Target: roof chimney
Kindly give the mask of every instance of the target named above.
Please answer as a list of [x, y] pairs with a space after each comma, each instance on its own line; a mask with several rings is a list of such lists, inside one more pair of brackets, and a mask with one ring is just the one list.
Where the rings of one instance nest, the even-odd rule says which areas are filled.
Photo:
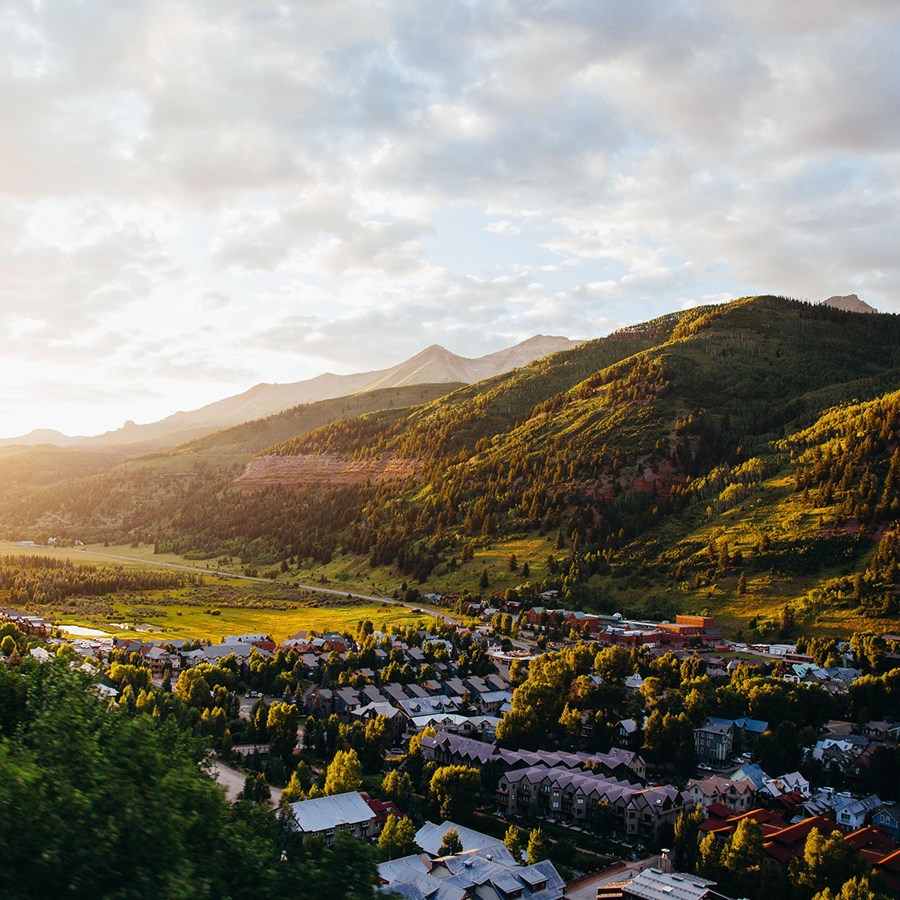
[[670, 855], [670, 850], [665, 848], [660, 850], [660, 854], [658, 868], [661, 872], [668, 874], [673, 873], [673, 867]]

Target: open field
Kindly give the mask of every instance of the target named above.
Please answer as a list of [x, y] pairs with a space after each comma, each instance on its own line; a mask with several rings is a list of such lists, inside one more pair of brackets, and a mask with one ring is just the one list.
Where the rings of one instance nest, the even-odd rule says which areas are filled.
[[360, 619], [370, 619], [379, 631], [387, 625], [427, 625], [432, 618], [423, 613], [413, 613], [403, 607], [359, 601], [340, 605], [283, 609], [220, 607], [216, 616], [207, 612], [207, 608], [187, 603], [156, 608], [147, 616], [147, 604], [153, 605], [152, 597], [138, 606], [117, 602], [117, 622], [142, 625], [141, 630], [112, 628], [106, 619], [89, 616], [66, 615], [61, 618], [67, 624], [86, 624], [120, 635], [131, 634], [156, 639], [193, 638], [218, 641], [228, 634], [265, 633], [280, 641], [301, 630], [354, 632]]
[[[56, 623], [92, 627], [115, 634], [137, 634], [152, 638], [193, 638], [219, 640], [226, 634], [253, 632], [268, 633], [278, 641], [300, 630], [354, 631], [360, 619], [370, 619], [378, 630], [388, 625], [424, 625], [432, 620], [425, 610], [416, 613], [403, 606], [371, 599], [347, 598], [342, 584], [321, 585], [339, 593], [322, 593], [264, 579], [252, 579], [241, 576], [223, 577], [172, 554], [153, 555], [152, 547], [109, 547], [95, 546], [80, 548], [28, 547], [0, 541], [0, 555], [45, 556], [81, 564], [146, 568], [160, 566], [188, 569], [204, 576], [201, 586], [111, 594], [104, 597], [71, 598], [54, 608], [30, 607], [28, 611], [47, 616]], [[133, 627], [113, 627], [112, 623]]]

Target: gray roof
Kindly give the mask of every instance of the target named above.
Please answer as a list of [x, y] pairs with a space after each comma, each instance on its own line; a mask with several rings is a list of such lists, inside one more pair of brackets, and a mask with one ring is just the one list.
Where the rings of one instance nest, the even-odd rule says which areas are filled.
[[469, 890], [476, 887], [475, 896], [492, 896], [486, 890], [483, 894], [476, 888], [487, 885], [508, 893], [520, 891], [521, 900], [557, 900], [564, 895], [565, 883], [549, 860], [527, 867], [512, 866], [487, 858], [484, 850], [471, 853], [448, 858], [440, 863], [451, 873], [443, 882]]
[[335, 828], [339, 825], [359, 823], [373, 819], [374, 814], [358, 791], [295, 802], [290, 804], [297, 830], [306, 833], [313, 833]]
[[430, 855], [436, 857], [440, 855], [440, 847], [444, 836], [450, 829], [454, 829], [458, 832], [464, 851], [481, 850], [489, 852], [495, 861], [513, 866], [516, 862], [501, 840], [454, 823], [449, 820], [437, 825], [428, 821], [416, 833], [415, 842], [421, 849]]
[[400, 714], [401, 710], [387, 702], [372, 702], [363, 707], [353, 710], [352, 715], [359, 717], [364, 717], [370, 712], [376, 715], [381, 715], [391, 719]]
[[712, 890], [716, 883], [698, 876], [681, 873], [664, 873], [654, 868], [644, 870], [627, 885], [627, 895], [647, 900], [700, 900], [707, 897], [717, 897], [721, 895]]

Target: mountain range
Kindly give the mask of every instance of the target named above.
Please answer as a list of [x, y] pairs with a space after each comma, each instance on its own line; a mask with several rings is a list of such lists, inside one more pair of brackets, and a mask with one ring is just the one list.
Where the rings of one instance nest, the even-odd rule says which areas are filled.
[[[795, 622], [812, 631], [872, 630], [900, 623], [900, 316], [840, 309], [842, 298], [819, 305], [764, 295], [672, 313], [469, 384], [398, 385], [310, 403], [211, 433], [175, 447], [123, 461], [80, 448], [25, 448], [0, 454], [0, 528], [7, 537], [152, 542], [155, 548], [201, 559], [224, 559], [287, 581], [338, 578], [344, 583], [418, 584], [437, 591], [496, 590], [534, 598], [536, 591], [554, 590], [567, 606], [667, 618], [678, 612], [710, 612], [734, 633], [788, 636]], [[423, 370], [421, 359], [396, 375]]]
[[563, 337], [536, 335], [514, 346], [474, 359], [459, 356], [438, 345], [432, 345], [405, 361], [386, 369], [345, 375], [326, 373], [307, 380], [283, 384], [261, 383], [240, 394], [228, 397], [192, 411], [179, 411], [157, 422], [140, 424], [129, 421], [122, 428], [92, 437], [71, 437], [49, 429], [39, 429], [20, 437], [0, 439], [0, 446], [49, 444], [60, 447], [78, 447], [83, 450], [125, 448], [131, 453], [148, 452], [195, 439], [211, 432], [275, 414], [299, 405], [386, 388], [423, 384], [473, 383], [527, 364], [548, 354], [576, 347], [579, 342]]

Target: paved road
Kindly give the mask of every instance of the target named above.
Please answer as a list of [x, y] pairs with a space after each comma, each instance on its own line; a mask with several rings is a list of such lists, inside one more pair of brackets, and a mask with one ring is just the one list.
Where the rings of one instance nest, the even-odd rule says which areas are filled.
[[[210, 771], [213, 778], [221, 785], [225, 787], [227, 799], [232, 802], [236, 801], [245, 781], [246, 775], [219, 761], [215, 761], [211, 767]], [[282, 790], [273, 786], [271, 790], [271, 806], [276, 809], [281, 800]]]

